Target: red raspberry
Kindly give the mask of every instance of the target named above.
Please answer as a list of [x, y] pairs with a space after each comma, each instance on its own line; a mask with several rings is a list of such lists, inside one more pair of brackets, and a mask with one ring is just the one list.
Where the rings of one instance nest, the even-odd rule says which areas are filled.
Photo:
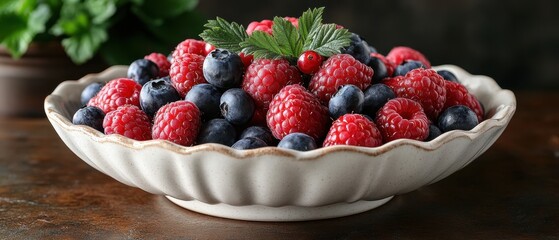
[[216, 47], [208, 43], [205, 43], [205, 55], [203, 56], [207, 56], [207, 54], [208, 54], [212, 51], [216, 49]]
[[442, 110], [444, 106], [446, 97], [446, 90], [444, 86], [444, 79], [432, 69], [417, 68], [409, 72], [403, 77], [399, 77], [388, 79], [382, 82], [394, 90], [396, 96], [414, 100], [420, 103], [429, 119], [435, 121]]
[[204, 41], [192, 39], [186, 39], [177, 45], [175, 49], [172, 54], [173, 60], [174, 62], [176, 58], [180, 58], [182, 55], [189, 54], [195, 54], [200, 55], [205, 57], [207, 55], [206, 52], [206, 44]]
[[167, 104], [162, 107], [158, 110], [154, 119], [154, 122], [152, 134], [153, 139], [161, 139], [170, 141], [183, 146], [190, 146], [194, 144], [197, 137], [201, 122], [199, 109], [191, 102], [181, 100]]
[[327, 103], [333, 94], [335, 94], [340, 86], [352, 84], [358, 87], [362, 90], [365, 90], [371, 83], [371, 79], [374, 73], [373, 69], [355, 59], [350, 54], [339, 54], [333, 56], [326, 60], [316, 74], [314, 74], [309, 83], [309, 90], [313, 93], [318, 96], [323, 103]]
[[[291, 84], [297, 84], [302, 82], [301, 76], [298, 70], [295, 66], [291, 66], [287, 60], [283, 59], [257, 59], [247, 69], [244, 76], [242, 87], [254, 100], [257, 108], [261, 109], [265, 114], [273, 97], [284, 87]], [[265, 122], [264, 118], [255, 119], [257, 124]]]
[[375, 122], [376, 122], [385, 142], [403, 138], [423, 141], [429, 136], [429, 121], [420, 104], [414, 100], [403, 98], [396, 98], [388, 101], [377, 113]]
[[127, 78], [118, 78], [110, 81], [100, 90], [98, 94], [89, 101], [87, 105], [97, 107], [103, 110], [103, 112], [108, 113], [115, 110], [120, 106], [128, 104], [134, 105], [139, 107], [139, 97], [142, 86], [135, 81], [131, 79]]
[[245, 69], [248, 68], [249, 65], [253, 62], [254, 58], [254, 56], [252, 55], [246, 55], [246, 54], [242, 52], [240, 53], [239, 54], [239, 55], [241, 59], [241, 61], [242, 61], [245, 68]]
[[169, 71], [171, 64], [168, 60], [166, 56], [160, 53], [152, 53], [148, 55], [143, 58], [153, 62], [158, 66], [159, 70], [159, 77], [164, 77], [169, 75]]
[[475, 96], [468, 92], [465, 86], [457, 82], [448, 81], [444, 81], [445, 85], [446, 93], [446, 99], [445, 104], [443, 108], [443, 111], [448, 108], [452, 106], [459, 105], [464, 105], [470, 108], [477, 116], [479, 122], [483, 121], [484, 115], [483, 110], [480, 103], [475, 97]]
[[[247, 27], [246, 31], [248, 35], [250, 35], [255, 31], [262, 31], [267, 33], [271, 35], [272, 33], [273, 20], [263, 20], [259, 22], [255, 21], [251, 22]], [[298, 18], [288, 17], [284, 17], [287, 21], [291, 22], [293, 26], [298, 27]]]
[[178, 58], [174, 59], [171, 65], [170, 76], [172, 84], [179, 93], [183, 98], [193, 86], [202, 83], [207, 83], [203, 75], [203, 63], [205, 58], [202, 56], [194, 54], [185, 54]]
[[115, 110], [108, 113], [105, 117], [103, 123], [104, 130], [105, 134], [119, 134], [129, 138], [141, 141], [151, 139], [151, 126], [149, 118], [139, 107], [132, 105], [124, 105], [119, 107]]
[[383, 62], [386, 67], [387, 71], [387, 76], [392, 77], [395, 70], [396, 66], [394, 66], [394, 64], [383, 55], [378, 53], [371, 53], [370, 55], [371, 57], [375, 57], [379, 59]]
[[374, 123], [365, 116], [358, 114], [344, 114], [332, 124], [323, 144], [324, 147], [336, 145], [346, 145], [370, 147], [374, 147], [382, 145], [382, 138], [381, 134]]
[[298, 132], [307, 134], [317, 140], [325, 135], [329, 122], [328, 111], [326, 107], [322, 105], [315, 95], [309, 92], [302, 85], [294, 84], [285, 87], [275, 96], [270, 104], [266, 117], [267, 124], [273, 134], [277, 139], [281, 139], [290, 133]]
[[399, 47], [395, 47], [387, 54], [386, 58], [392, 62], [395, 66], [402, 64], [404, 61], [409, 60], [416, 60], [421, 62], [428, 68], [432, 67], [430, 63], [427, 59], [423, 54], [416, 50], [408, 47], [402, 46], [397, 46]]

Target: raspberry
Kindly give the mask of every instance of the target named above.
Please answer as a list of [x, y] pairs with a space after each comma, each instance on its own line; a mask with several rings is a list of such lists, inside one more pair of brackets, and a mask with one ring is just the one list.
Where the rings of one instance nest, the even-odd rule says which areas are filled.
[[416, 60], [421, 62], [428, 68], [432, 67], [430, 63], [424, 55], [418, 51], [409, 47], [403, 46], [397, 46], [399, 47], [395, 47], [387, 54], [386, 58], [391, 61], [396, 66], [401, 64], [407, 60]]
[[129, 138], [141, 141], [151, 139], [151, 126], [150, 121], [148, 117], [141, 109], [136, 106], [132, 105], [124, 105], [119, 107], [115, 110], [108, 113], [105, 117], [103, 123], [103, 127], [106, 134], [119, 134]]
[[302, 85], [294, 84], [285, 87], [275, 96], [270, 104], [266, 117], [267, 124], [275, 138], [280, 139], [291, 133], [298, 132], [307, 134], [317, 140], [325, 135], [329, 122], [328, 111], [311, 92], [308, 92]]
[[180, 145], [187, 146], [193, 145], [197, 137], [201, 123], [199, 110], [193, 103], [182, 100], [180, 101], [172, 102], [160, 108], [155, 117], [154, 120], [152, 135], [153, 139], [161, 139], [170, 141]]
[[[284, 87], [291, 84], [297, 84], [302, 82], [301, 76], [298, 70], [295, 66], [291, 66], [287, 60], [283, 59], [277, 59], [273, 60], [269, 59], [257, 59], [247, 69], [244, 76], [242, 87], [253, 99], [256, 105], [256, 108], [263, 113], [258, 115], [264, 117], [272, 98]], [[257, 124], [265, 122], [265, 118], [256, 118], [256, 114], [253, 120], [253, 123]]]
[[330, 129], [323, 144], [324, 147], [336, 145], [347, 145], [369, 147], [374, 147], [382, 145], [382, 136], [375, 124], [365, 116], [360, 114], [346, 114], [335, 120]]
[[337, 92], [338, 88], [344, 85], [352, 84], [363, 90], [371, 84], [371, 79], [374, 73], [372, 69], [366, 65], [358, 61], [349, 54], [339, 54], [333, 56], [326, 60], [316, 74], [311, 79], [309, 85], [309, 90], [313, 93], [318, 96], [323, 103], [327, 103], [333, 94]]
[[446, 99], [445, 104], [443, 108], [443, 111], [448, 108], [457, 105], [464, 105], [470, 108], [476, 115], [479, 122], [483, 121], [484, 114], [481, 106], [478, 100], [471, 94], [468, 91], [463, 85], [457, 82], [448, 81], [444, 81], [446, 92]]
[[158, 66], [159, 70], [159, 77], [164, 77], [169, 75], [169, 71], [171, 64], [168, 60], [166, 56], [160, 53], [152, 53], [150, 54], [145, 56], [144, 58], [153, 62]]
[[371, 57], [373, 57], [377, 58], [383, 62], [386, 68], [387, 72], [387, 76], [389, 77], [393, 76], [395, 69], [394, 63], [393, 63], [389, 60], [383, 55], [378, 53], [371, 53]]
[[420, 104], [414, 100], [403, 98], [396, 98], [388, 101], [377, 113], [375, 122], [376, 122], [385, 142], [403, 138], [423, 141], [429, 136], [429, 121]]
[[444, 86], [444, 82], [445, 80], [432, 69], [427, 69], [419, 68], [410, 71], [403, 77], [396, 77], [382, 81], [393, 90], [397, 97], [408, 98], [416, 101], [420, 103], [426, 114], [431, 120], [435, 121], [442, 110], [444, 106], [446, 97], [446, 90]]
[[174, 62], [176, 58], [180, 58], [182, 56], [186, 54], [195, 54], [203, 56], [206, 56], [206, 44], [204, 41], [192, 39], [186, 39], [177, 45], [175, 49], [172, 54], [173, 60]]
[[133, 80], [128, 78], [118, 78], [110, 81], [99, 91], [99, 93], [88, 102], [88, 106], [95, 106], [103, 110], [103, 112], [108, 113], [116, 109], [120, 106], [128, 104], [139, 106], [139, 97], [142, 86]]
[[173, 85], [179, 93], [183, 98], [194, 85], [202, 83], [206, 83], [203, 73], [203, 63], [205, 58], [202, 56], [194, 54], [184, 54], [179, 58], [175, 58], [171, 64], [170, 75], [171, 80]]
[[[259, 22], [255, 21], [251, 22], [247, 27], [246, 31], [248, 35], [250, 35], [255, 31], [262, 31], [267, 33], [271, 35], [272, 33], [273, 20], [263, 20]], [[284, 17], [287, 21], [291, 22], [293, 26], [298, 27], [298, 18], [290, 17]]]
[[214, 50], [216, 49], [216, 47], [208, 43], [205, 43], [205, 49], [203, 50], [205, 50], [204, 54], [205, 52], [204, 56], [208, 56], [206, 55], [208, 54]]

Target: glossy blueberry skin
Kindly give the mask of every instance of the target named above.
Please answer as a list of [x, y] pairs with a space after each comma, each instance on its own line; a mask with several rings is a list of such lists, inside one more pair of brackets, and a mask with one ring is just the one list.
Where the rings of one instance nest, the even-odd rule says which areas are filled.
[[228, 146], [230, 146], [234, 144], [236, 140], [236, 130], [234, 126], [224, 119], [220, 118], [216, 118], [208, 121], [203, 124], [200, 131], [198, 135], [197, 144], [212, 143], [216, 143]]
[[151, 118], [153, 118], [157, 111], [163, 106], [168, 103], [180, 100], [181, 98], [179, 94], [170, 82], [168, 82], [163, 79], [157, 79], [149, 81], [143, 85], [140, 94], [140, 106], [143, 111]]
[[246, 128], [241, 134], [239, 138], [243, 138], [252, 137], [260, 139], [264, 141], [268, 146], [272, 146], [276, 144], [276, 140], [269, 129], [265, 127], [259, 126], [252, 126], [247, 128]]
[[447, 132], [453, 130], [470, 130], [475, 127], [478, 123], [477, 115], [469, 108], [463, 105], [457, 105], [448, 108], [439, 115], [437, 125], [442, 132]]
[[377, 49], [371, 45], [369, 44], [367, 44], [370, 52], [373, 53], [378, 53]]
[[205, 82], [204, 84], [198, 84], [192, 87], [190, 91], [185, 95], [185, 100], [194, 103], [202, 113], [202, 118], [206, 120], [221, 117], [220, 106], [220, 99], [222, 95], [221, 90], [214, 86]]
[[368, 87], [364, 92], [364, 101], [362, 113], [374, 119], [376, 118], [376, 114], [379, 109], [387, 102], [391, 99], [396, 98], [396, 96], [394, 92], [391, 88], [384, 84], [378, 83], [379, 84], [374, 84]]
[[278, 147], [281, 148], [296, 150], [301, 151], [308, 151], [313, 150], [317, 148], [317, 145], [314, 139], [308, 135], [303, 133], [291, 133], [287, 135], [279, 142]]
[[93, 128], [101, 132], [104, 132], [103, 123], [103, 119], [104, 121], [105, 114], [100, 108], [93, 106], [88, 106], [81, 108], [74, 114], [72, 119], [72, 123], [76, 125], [85, 125]]
[[454, 82], [459, 82], [456, 76], [451, 72], [447, 70], [440, 70], [436, 72], [446, 80]]
[[241, 150], [254, 149], [269, 146], [264, 141], [258, 138], [252, 137], [246, 137], [248, 138], [243, 138], [239, 140], [232, 145], [232, 148]]
[[357, 60], [366, 65], [369, 61], [371, 52], [369, 46], [366, 42], [362, 40], [360, 36], [354, 33], [351, 33], [350, 39], [351, 41], [350, 45], [342, 50], [342, 53], [349, 54], [351, 55]]
[[434, 139], [442, 134], [441, 130], [435, 125], [434, 124], [430, 124], [429, 127], [429, 134], [426, 140], [424, 141], [430, 141]]
[[92, 98], [97, 95], [97, 94], [101, 89], [104, 85], [103, 83], [95, 82], [93, 83], [92, 83], [87, 86], [82, 90], [80, 98], [81, 102], [82, 105], [86, 105], [89, 101]]
[[417, 68], [426, 68], [424, 64], [422, 62], [418, 61], [410, 60], [412, 61], [406, 61], [400, 65], [397, 66], [394, 72], [394, 76], [403, 76], [410, 71]]
[[338, 91], [329, 101], [328, 107], [330, 116], [332, 119], [336, 119], [341, 116], [348, 113], [361, 113], [363, 108], [364, 98], [364, 94], [357, 86], [353, 85], [343, 85]]
[[370, 57], [370, 59], [367, 65], [373, 69], [374, 71], [374, 73], [372, 79], [373, 82], [378, 82], [387, 77], [388, 77], [388, 72], [386, 66], [379, 58], [375, 57]]
[[149, 60], [145, 59], [138, 59], [131, 63], [128, 69], [127, 77], [132, 79], [142, 85], [153, 79], [158, 78], [159, 73], [159, 69], [157, 65], [153, 62]]
[[215, 49], [207, 55], [204, 61], [203, 66], [203, 74], [207, 82], [219, 88], [224, 89], [228, 89], [240, 86], [242, 82], [242, 78], [243, 70], [244, 66], [241, 59], [239, 55], [228, 50], [222, 49]]
[[233, 124], [237, 125], [241, 125], [247, 123], [251, 120], [255, 107], [253, 99], [243, 90], [239, 88], [233, 88], [228, 90], [223, 93], [220, 99], [220, 108], [222, 116], [228, 121]]

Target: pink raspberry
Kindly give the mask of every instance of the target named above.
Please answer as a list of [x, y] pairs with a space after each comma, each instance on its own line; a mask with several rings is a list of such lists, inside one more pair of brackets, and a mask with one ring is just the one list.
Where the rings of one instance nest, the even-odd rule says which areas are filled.
[[141, 141], [151, 139], [151, 126], [150, 121], [148, 117], [141, 109], [136, 106], [132, 105], [124, 105], [119, 107], [115, 110], [108, 113], [105, 117], [103, 122], [103, 126], [105, 134], [119, 134], [129, 138]]
[[166, 56], [160, 53], [152, 53], [150, 54], [145, 56], [144, 58], [153, 62], [158, 66], [159, 70], [159, 77], [165, 77], [169, 75], [169, 71], [171, 64], [168, 60]]
[[423, 141], [429, 136], [429, 121], [420, 104], [414, 100], [403, 98], [396, 98], [388, 101], [377, 113], [375, 121], [385, 142], [389, 142], [394, 140], [403, 138]]
[[204, 41], [193, 39], [186, 39], [177, 45], [175, 49], [172, 54], [173, 60], [174, 62], [176, 58], [180, 58], [182, 56], [186, 54], [195, 54], [206, 57], [206, 44]]
[[205, 57], [199, 55], [186, 53], [179, 58], [174, 59], [171, 65], [170, 76], [172, 84], [179, 93], [183, 99], [193, 86], [202, 83], [206, 83], [203, 73], [203, 64]]
[[365, 116], [358, 114], [344, 114], [332, 124], [323, 144], [324, 147], [336, 145], [346, 145], [370, 147], [374, 147], [382, 145], [382, 138], [381, 134], [374, 123]]
[[333, 94], [337, 92], [338, 88], [344, 85], [352, 84], [363, 90], [364, 90], [371, 85], [371, 79], [374, 73], [373, 69], [355, 59], [354, 57], [348, 54], [337, 54], [327, 59], [322, 65], [316, 74], [314, 74], [309, 83], [309, 90], [313, 93], [318, 96], [323, 103], [327, 103]]
[[201, 124], [200, 113], [199, 109], [191, 102], [181, 100], [165, 105], [158, 110], [154, 119], [152, 135], [153, 139], [161, 139], [170, 141], [183, 146], [190, 146], [194, 144]]
[[100, 90], [98, 94], [89, 101], [87, 105], [90, 106], [94, 106], [100, 108], [103, 112], [108, 113], [115, 110], [120, 106], [129, 104], [134, 105], [139, 107], [139, 97], [142, 86], [135, 81], [131, 79], [127, 78], [118, 78], [110, 81]]
[[309, 92], [302, 85], [294, 84], [285, 87], [275, 96], [270, 104], [266, 117], [267, 124], [274, 136], [280, 140], [288, 134], [296, 132], [304, 133], [312, 137], [316, 140], [321, 139], [325, 134], [327, 130], [329, 121], [328, 112], [327, 108], [320, 103], [316, 96]]
[[430, 63], [424, 55], [418, 51], [409, 47], [403, 46], [397, 46], [399, 47], [394, 47], [386, 56], [386, 58], [392, 62], [395, 66], [400, 65], [405, 61], [410, 60], [414, 60], [422, 62], [427, 68], [428, 68], [432, 67]]

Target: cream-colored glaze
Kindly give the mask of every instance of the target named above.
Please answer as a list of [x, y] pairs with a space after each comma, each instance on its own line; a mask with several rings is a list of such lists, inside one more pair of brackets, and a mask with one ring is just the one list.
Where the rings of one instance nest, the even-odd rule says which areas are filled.
[[45, 101], [45, 111], [49, 120], [60, 137], [77, 156], [96, 169], [123, 183], [154, 194], [165, 195], [175, 203], [191, 210], [211, 215], [236, 219], [264, 221], [295, 221], [339, 217], [366, 211], [381, 205], [395, 195], [403, 194], [438, 181], [463, 168], [489, 148], [502, 133], [514, 114], [516, 106], [515, 96], [511, 91], [501, 89], [493, 79], [485, 76], [472, 75], [457, 66], [443, 65], [434, 68], [451, 70], [484, 106], [487, 119], [470, 131], [450, 131], [429, 142], [398, 140], [373, 148], [346, 146], [333, 146], [306, 152], [300, 152], [272, 147], [250, 150], [236, 150], [219, 144], [205, 144], [186, 148], [163, 140], [137, 141], [118, 135], [105, 135], [89, 127], [72, 125], [70, 118], [80, 106], [79, 101], [81, 90], [91, 82], [106, 81], [126, 75], [127, 66], [114, 66], [99, 74], [88, 75], [78, 81], [68, 81], [61, 83]]

